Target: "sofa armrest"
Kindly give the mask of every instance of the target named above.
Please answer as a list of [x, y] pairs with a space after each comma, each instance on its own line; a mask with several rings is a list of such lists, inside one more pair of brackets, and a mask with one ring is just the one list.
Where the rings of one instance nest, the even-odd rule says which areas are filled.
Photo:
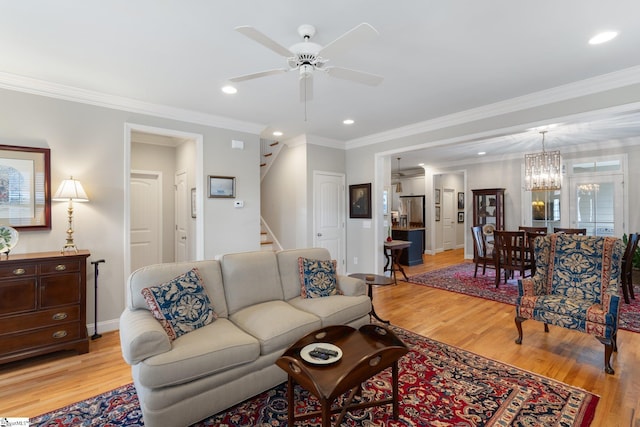
[[122, 354], [125, 361], [130, 365], [134, 365], [149, 357], [169, 351], [172, 347], [168, 335], [159, 323], [148, 310], [140, 309], [136, 310], [126, 309], [120, 317], [120, 337]]
[[339, 290], [345, 295], [352, 296], [367, 295], [367, 287], [364, 280], [346, 276], [339, 275], [337, 277], [337, 285]]

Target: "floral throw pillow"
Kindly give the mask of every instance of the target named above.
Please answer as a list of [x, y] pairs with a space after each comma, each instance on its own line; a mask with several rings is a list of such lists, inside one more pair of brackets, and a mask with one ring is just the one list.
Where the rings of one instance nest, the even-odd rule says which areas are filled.
[[147, 304], [155, 319], [159, 321], [172, 341], [181, 336], [211, 323], [217, 318], [209, 298], [203, 286], [198, 270], [195, 268], [161, 285], [143, 288], [141, 292]]
[[301, 298], [315, 298], [340, 294], [337, 288], [336, 273], [336, 260], [316, 260], [299, 257], [298, 260], [300, 276], [301, 290]]

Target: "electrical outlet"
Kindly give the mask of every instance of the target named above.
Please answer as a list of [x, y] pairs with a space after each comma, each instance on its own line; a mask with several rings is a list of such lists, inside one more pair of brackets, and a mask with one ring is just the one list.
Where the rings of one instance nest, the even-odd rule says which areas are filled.
[[353, 261], [354, 265], [357, 265], [358, 263], [358, 257], [354, 257]]

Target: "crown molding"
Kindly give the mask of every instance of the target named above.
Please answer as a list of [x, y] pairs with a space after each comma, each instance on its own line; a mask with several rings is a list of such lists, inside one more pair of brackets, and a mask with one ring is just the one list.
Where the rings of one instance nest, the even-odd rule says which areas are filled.
[[9, 73], [0, 72], [0, 88], [69, 101], [107, 108], [125, 111], [208, 126], [255, 134], [259, 134], [264, 129], [265, 125], [237, 120], [164, 105], [149, 103], [132, 99], [73, 87]]
[[347, 150], [415, 135], [479, 120], [562, 101], [640, 83], [640, 65], [563, 85], [537, 92], [463, 111], [421, 122], [416, 123], [363, 137], [347, 141], [345, 145]]

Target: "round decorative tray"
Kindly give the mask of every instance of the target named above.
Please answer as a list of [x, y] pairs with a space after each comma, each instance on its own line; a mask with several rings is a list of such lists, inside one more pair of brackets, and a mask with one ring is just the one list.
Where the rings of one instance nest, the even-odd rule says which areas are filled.
[[[331, 364], [336, 362], [341, 359], [342, 355], [342, 350], [338, 347], [332, 344], [328, 343], [313, 343], [306, 346], [301, 349], [300, 354], [301, 358], [305, 361], [312, 364], [321, 365]], [[331, 356], [326, 360], [314, 357], [310, 354], [316, 347], [320, 347], [328, 350], [332, 350], [338, 353], [337, 356]]]

